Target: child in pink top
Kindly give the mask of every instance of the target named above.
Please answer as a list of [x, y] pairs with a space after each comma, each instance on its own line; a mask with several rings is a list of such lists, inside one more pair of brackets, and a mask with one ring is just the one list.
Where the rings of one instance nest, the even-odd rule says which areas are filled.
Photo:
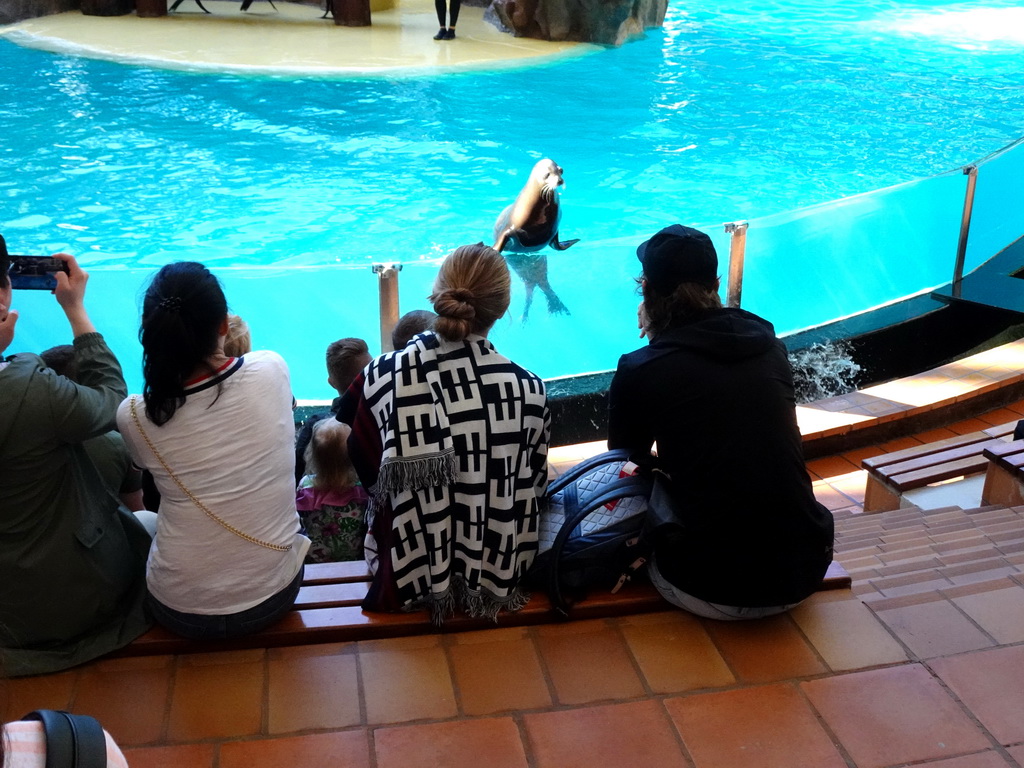
[[365, 514], [368, 496], [359, 482], [349, 457], [347, 443], [351, 428], [331, 417], [315, 423], [305, 457], [308, 474], [302, 477], [297, 490], [296, 508], [312, 543], [305, 562], [314, 563], [363, 559], [363, 542], [366, 531]]

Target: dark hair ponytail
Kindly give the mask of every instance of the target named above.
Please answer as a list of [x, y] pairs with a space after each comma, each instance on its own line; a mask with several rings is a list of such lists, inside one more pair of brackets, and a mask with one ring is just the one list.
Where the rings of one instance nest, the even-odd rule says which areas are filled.
[[194, 262], [176, 262], [162, 267], [153, 278], [145, 294], [139, 338], [143, 348], [144, 401], [147, 415], [154, 424], [162, 425], [169, 421], [185, 400], [185, 384], [194, 371], [204, 365], [208, 357], [216, 351], [220, 327], [227, 314], [227, 304], [220, 282], [204, 265]]

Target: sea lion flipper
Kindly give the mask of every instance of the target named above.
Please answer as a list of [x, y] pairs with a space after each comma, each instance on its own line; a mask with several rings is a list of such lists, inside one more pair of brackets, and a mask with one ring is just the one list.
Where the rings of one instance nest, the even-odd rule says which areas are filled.
[[550, 247], [555, 250], [562, 251], [567, 249], [573, 245], [579, 242], [579, 239], [573, 239], [563, 242], [558, 240], [558, 234], [556, 231], [550, 243]]
[[548, 308], [549, 314], [558, 314], [571, 315], [570, 311], [553, 291], [546, 291], [545, 294], [548, 304]]
[[497, 236], [493, 249], [500, 253], [506, 245], [509, 238], [510, 230], [505, 230]]

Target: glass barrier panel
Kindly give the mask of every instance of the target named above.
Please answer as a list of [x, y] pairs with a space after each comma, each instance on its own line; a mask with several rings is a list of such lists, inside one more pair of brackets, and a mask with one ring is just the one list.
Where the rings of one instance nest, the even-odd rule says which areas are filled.
[[[952, 279], [966, 179], [959, 171], [819, 206], [749, 221], [741, 306], [772, 321], [780, 334], [816, 325], [948, 283]], [[584, 240], [568, 251], [546, 250], [509, 261], [513, 277], [510, 311], [495, 324], [489, 336], [500, 353], [545, 378], [615, 369], [619, 356], [644, 345], [637, 327], [637, 245], [653, 231], [634, 236]], [[337, 394], [326, 384], [324, 353], [330, 341], [351, 336], [366, 339], [372, 355], [381, 352], [377, 278], [369, 265], [233, 267], [213, 262], [214, 273], [222, 280], [231, 310], [241, 315], [250, 326], [254, 348], [280, 350], [291, 367], [293, 391], [303, 398], [329, 400]], [[141, 352], [137, 339], [141, 292], [153, 268], [116, 269], [99, 266], [93, 272], [86, 305], [122, 363], [131, 392], [141, 391]], [[1020, 202], [1020, 187], [1014, 185], [1024, 154], [1019, 148], [981, 166], [971, 241], [973, 266], [1024, 228]], [[428, 299], [442, 258], [406, 263], [399, 275], [399, 312], [431, 308]], [[9, 352], [37, 351], [69, 340], [61, 322], [23, 323]], [[18, 307], [28, 317], [58, 317], [51, 294], [24, 290], [18, 294]], [[710, 235], [719, 254], [723, 300], [731, 240], [721, 223], [694, 223]]]
[[820, 324], [947, 283], [953, 275], [966, 179], [958, 172], [908, 183], [826, 204], [751, 221], [748, 227], [742, 301], [743, 307], [772, 321], [780, 334]]
[[1024, 155], [1024, 142], [979, 165], [974, 204], [964, 268], [966, 274], [982, 264], [1024, 235]]

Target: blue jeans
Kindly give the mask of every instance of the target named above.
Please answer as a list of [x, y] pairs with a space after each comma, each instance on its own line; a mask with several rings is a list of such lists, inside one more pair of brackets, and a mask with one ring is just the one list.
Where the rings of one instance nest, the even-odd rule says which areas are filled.
[[656, 566], [653, 555], [648, 567], [650, 580], [662, 597], [672, 604], [690, 613], [706, 618], [729, 621], [755, 619], [784, 613], [800, 603], [776, 606], [762, 607], [746, 607], [728, 606], [709, 602], [683, 592], [662, 577]]
[[300, 567], [295, 579], [282, 590], [256, 606], [234, 614], [222, 615], [190, 614], [178, 611], [165, 606], [150, 594], [147, 598], [147, 608], [158, 623], [176, 634], [192, 639], [224, 639], [246, 635], [262, 630], [278, 620], [292, 608], [304, 576], [304, 567]]

